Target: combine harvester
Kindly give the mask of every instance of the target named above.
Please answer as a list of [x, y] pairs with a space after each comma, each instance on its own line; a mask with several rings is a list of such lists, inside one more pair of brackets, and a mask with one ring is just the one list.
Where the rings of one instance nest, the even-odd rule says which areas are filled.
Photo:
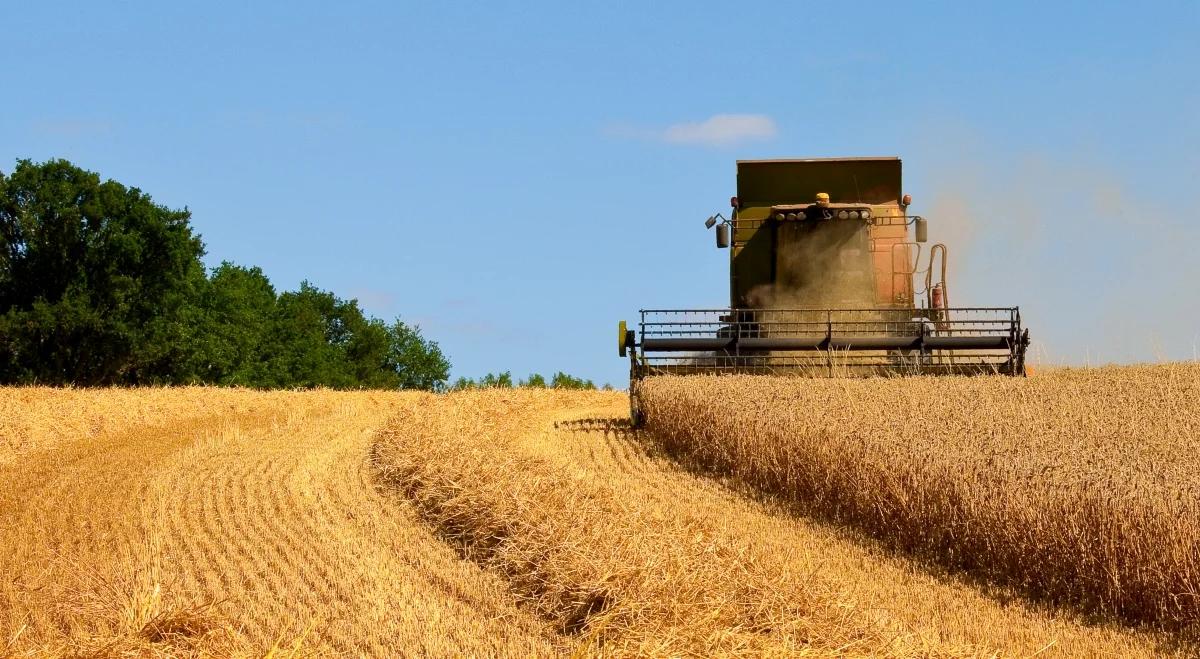
[[667, 374], [738, 373], [819, 377], [936, 374], [1025, 374], [1025, 353], [1030, 340], [1017, 308], [950, 307], [946, 277], [948, 249], [941, 242], [924, 249], [929, 229], [926, 219], [909, 213], [911, 198], [902, 192], [899, 157], [737, 161], [737, 196], [731, 198], [731, 217], [711, 216], [704, 225], [716, 229], [716, 246], [730, 250], [730, 309], [642, 310], [635, 330], [619, 322], [619, 355], [630, 359], [631, 416], [635, 426], [641, 422], [639, 392], [644, 377]]

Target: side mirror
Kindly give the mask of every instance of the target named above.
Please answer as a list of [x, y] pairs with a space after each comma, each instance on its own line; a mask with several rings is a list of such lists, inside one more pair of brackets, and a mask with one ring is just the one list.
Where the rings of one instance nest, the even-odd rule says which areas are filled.
[[927, 219], [920, 217], [916, 217], [914, 221], [915, 227], [915, 241], [919, 243], [927, 243], [928, 235]]
[[730, 228], [728, 224], [722, 223], [716, 227], [716, 243], [718, 248], [728, 248], [730, 245]]

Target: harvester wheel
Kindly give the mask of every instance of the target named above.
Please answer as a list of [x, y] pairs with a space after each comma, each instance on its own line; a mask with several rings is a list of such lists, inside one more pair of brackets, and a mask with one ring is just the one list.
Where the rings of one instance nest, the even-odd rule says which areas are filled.
[[640, 392], [636, 381], [630, 383], [630, 424], [632, 428], [637, 429], [642, 428], [645, 422], [645, 417], [640, 405]]
[[639, 429], [643, 427], [645, 422], [645, 418], [637, 403], [636, 398], [632, 398], [631, 402], [630, 423], [632, 428]]

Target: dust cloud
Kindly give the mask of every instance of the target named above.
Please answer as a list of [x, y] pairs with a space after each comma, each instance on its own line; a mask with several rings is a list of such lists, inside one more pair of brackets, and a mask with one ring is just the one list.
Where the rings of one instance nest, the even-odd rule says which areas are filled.
[[947, 243], [950, 253], [949, 289], [953, 306], [1019, 306], [1033, 338], [1032, 362], [1073, 365], [1192, 359], [1200, 356], [1200, 261], [1195, 252], [1200, 243], [1200, 224], [1191, 216], [1197, 201], [1195, 188], [1170, 191], [1176, 194], [1139, 194], [1111, 168], [1077, 158], [1034, 155], [1005, 159], [987, 155], [987, 148], [975, 153], [932, 153], [909, 159], [908, 181], [918, 178], [925, 200], [918, 195], [913, 211], [930, 219], [930, 241]]
[[823, 222], [818, 224], [789, 222], [778, 226], [776, 255], [777, 263], [777, 282], [754, 287], [747, 295], [748, 306], [769, 309], [816, 307], [864, 308], [874, 306], [873, 263], [866, 232], [858, 222]]

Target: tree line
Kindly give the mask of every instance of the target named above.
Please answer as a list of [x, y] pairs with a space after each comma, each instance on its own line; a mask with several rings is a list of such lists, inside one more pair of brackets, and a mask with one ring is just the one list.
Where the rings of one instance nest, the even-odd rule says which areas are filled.
[[206, 272], [201, 259], [205, 252], [201, 237], [190, 227], [191, 212], [158, 205], [146, 194], [59, 159], [36, 164], [22, 159], [10, 175], [0, 174], [0, 383], [92, 386], [203, 383], [267, 388], [298, 387], [444, 389], [451, 365], [436, 342], [425, 338], [418, 327], [397, 319], [389, 323], [366, 315], [358, 304], [304, 282], [297, 291], [277, 292], [260, 268], [226, 263]]
[[[497, 374], [489, 373], [482, 377], [477, 379], [462, 377], [457, 378], [451, 387], [452, 390], [461, 390], [483, 388], [510, 388], [515, 387], [571, 389], [576, 390], [596, 390], [596, 386], [592, 380], [579, 378], [560, 371], [553, 374], [548, 382], [542, 374], [534, 373], [527, 378], [517, 381], [515, 385], [510, 371], [505, 371]], [[611, 385], [605, 384], [602, 388], [606, 390], [612, 390]]]

